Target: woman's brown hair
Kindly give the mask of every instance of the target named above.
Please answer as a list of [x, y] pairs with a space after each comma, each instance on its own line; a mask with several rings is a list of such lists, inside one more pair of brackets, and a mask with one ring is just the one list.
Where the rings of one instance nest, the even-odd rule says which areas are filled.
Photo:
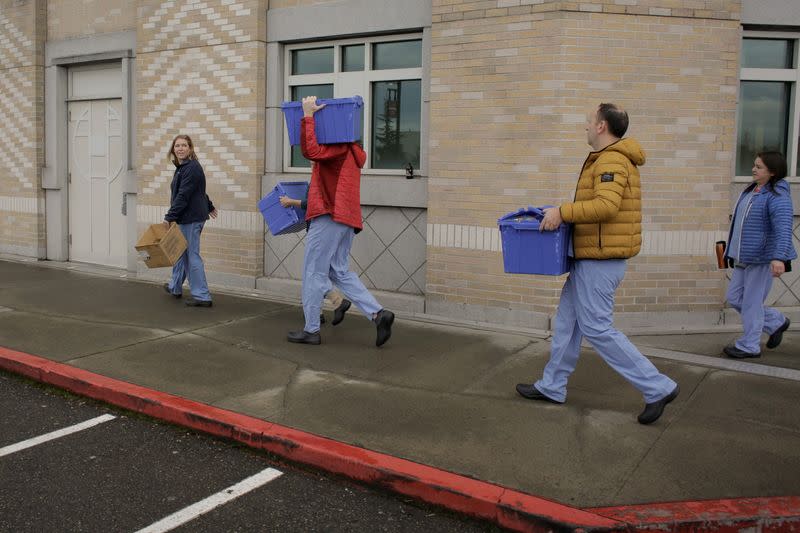
[[184, 134], [178, 134], [173, 140], [169, 151], [167, 155], [169, 160], [176, 166], [177, 166], [181, 163], [174, 152], [174, 148], [175, 144], [178, 139], [185, 139], [189, 147], [190, 151], [188, 159], [197, 160], [196, 154], [195, 154], [193, 142], [189, 136]]
[[775, 184], [780, 180], [786, 177], [787, 173], [787, 165], [786, 160], [782, 153], [775, 151], [764, 151], [757, 154], [757, 158], [761, 159], [764, 165], [772, 175], [767, 184], [773, 193], [775, 190]]

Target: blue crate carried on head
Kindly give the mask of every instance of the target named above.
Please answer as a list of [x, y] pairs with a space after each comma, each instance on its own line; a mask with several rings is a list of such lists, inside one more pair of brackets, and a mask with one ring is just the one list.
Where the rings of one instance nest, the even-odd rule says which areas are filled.
[[[331, 144], [357, 141], [361, 136], [361, 111], [363, 107], [363, 99], [357, 95], [353, 97], [328, 99], [317, 99], [317, 105], [325, 104], [325, 107], [314, 114], [317, 142], [321, 144]], [[300, 145], [300, 125], [303, 115], [302, 102], [282, 102], [281, 107], [285, 117], [290, 143], [293, 147]]]
[[556, 231], [540, 231], [539, 226], [543, 216], [542, 208], [528, 206], [501, 217], [498, 221], [501, 237], [504, 265], [504, 272], [509, 273], [551, 275], [560, 275], [568, 272], [570, 259], [568, 253], [570, 245], [571, 229], [569, 225], [562, 223]]
[[309, 184], [305, 182], [279, 182], [269, 194], [259, 201], [258, 208], [262, 214], [272, 235], [280, 235], [297, 232], [306, 229], [305, 219], [306, 211], [298, 207], [284, 207], [280, 204], [279, 197], [286, 196], [293, 199], [302, 200], [307, 197]]

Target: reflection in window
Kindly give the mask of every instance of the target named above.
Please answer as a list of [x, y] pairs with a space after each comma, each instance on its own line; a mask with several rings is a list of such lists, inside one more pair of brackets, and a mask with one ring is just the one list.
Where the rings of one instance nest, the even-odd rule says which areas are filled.
[[407, 68], [416, 68], [421, 67], [421, 40], [415, 40], [411, 41], [406, 41], [379, 43], [374, 44], [373, 49], [372, 69], [377, 70]]
[[[333, 98], [333, 84], [322, 84], [316, 85], [295, 86], [291, 88], [292, 101], [301, 101], [303, 97], [311, 96], [315, 96], [319, 99], [328, 98]], [[310, 162], [302, 156], [301, 146], [291, 146], [291, 167], [311, 167]]]
[[333, 47], [311, 49], [297, 50], [292, 50], [292, 75], [327, 73], [333, 72], [333, 62], [334, 52]]
[[382, 169], [402, 169], [410, 162], [415, 168], [419, 168], [420, 154], [421, 80], [407, 80], [403, 81], [375, 82], [372, 88], [372, 118], [371, 167]]
[[364, 58], [365, 46], [363, 44], [359, 45], [342, 46], [342, 66], [341, 70], [344, 72], [364, 71]]
[[750, 175], [753, 163], [757, 153], [766, 150], [775, 150], [786, 154], [789, 111], [790, 83], [782, 82], [741, 81], [739, 115], [739, 131], [737, 147], [736, 176]]
[[743, 40], [742, 51], [742, 68], [767, 68], [788, 69], [793, 67], [793, 42], [790, 40], [766, 39], [757, 39], [747, 38]]

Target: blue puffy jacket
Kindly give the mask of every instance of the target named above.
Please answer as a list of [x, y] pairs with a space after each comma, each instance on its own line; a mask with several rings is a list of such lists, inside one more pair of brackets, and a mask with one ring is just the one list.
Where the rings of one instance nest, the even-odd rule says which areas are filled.
[[[791, 268], [790, 261], [798, 257], [792, 243], [793, 209], [789, 185], [784, 178], [775, 183], [774, 192], [767, 184], [760, 193], [754, 195], [749, 207], [743, 212], [746, 206], [741, 204], [742, 195], [754, 189], [756, 185], [755, 181], [745, 188], [737, 203], [729, 232], [728, 241], [730, 244], [735, 218], [744, 216], [738, 258], [738, 262], [745, 264], [764, 264], [776, 260], [785, 261], [788, 272]], [[731, 259], [726, 252], [726, 259]]]

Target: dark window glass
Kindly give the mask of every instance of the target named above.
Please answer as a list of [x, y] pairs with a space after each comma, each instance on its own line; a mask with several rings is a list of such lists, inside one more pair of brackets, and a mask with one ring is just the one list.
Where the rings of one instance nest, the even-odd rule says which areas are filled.
[[330, 73], [334, 71], [333, 66], [333, 61], [334, 51], [332, 46], [324, 48], [297, 50], [292, 51], [292, 74], [296, 75], [326, 73]]
[[793, 67], [793, 41], [789, 40], [767, 39], [759, 39], [747, 38], [743, 40], [742, 51], [742, 68], [774, 68], [787, 69]]
[[421, 80], [406, 80], [404, 81], [378, 82], [372, 83], [372, 120], [371, 167], [383, 169], [403, 169], [409, 162], [418, 169], [420, 157]]
[[[303, 97], [312, 96], [316, 96], [320, 99], [325, 98], [333, 98], [333, 84], [322, 84], [318, 85], [295, 86], [291, 88], [292, 101], [301, 101]], [[303, 157], [300, 146], [291, 146], [291, 167], [311, 167], [310, 162]]]
[[412, 41], [405, 41], [382, 43], [377, 43], [373, 45], [372, 69], [377, 70], [407, 68], [412, 68], [421, 67], [421, 40], [416, 40]]
[[365, 46], [361, 43], [360, 45], [342, 46], [342, 67], [341, 69], [343, 72], [364, 71], [364, 56]]
[[739, 130], [737, 146], [736, 175], [742, 176], [751, 175], [751, 170], [757, 153], [766, 150], [775, 150], [786, 154], [789, 118], [790, 84], [783, 82], [742, 81], [740, 89], [739, 120]]

